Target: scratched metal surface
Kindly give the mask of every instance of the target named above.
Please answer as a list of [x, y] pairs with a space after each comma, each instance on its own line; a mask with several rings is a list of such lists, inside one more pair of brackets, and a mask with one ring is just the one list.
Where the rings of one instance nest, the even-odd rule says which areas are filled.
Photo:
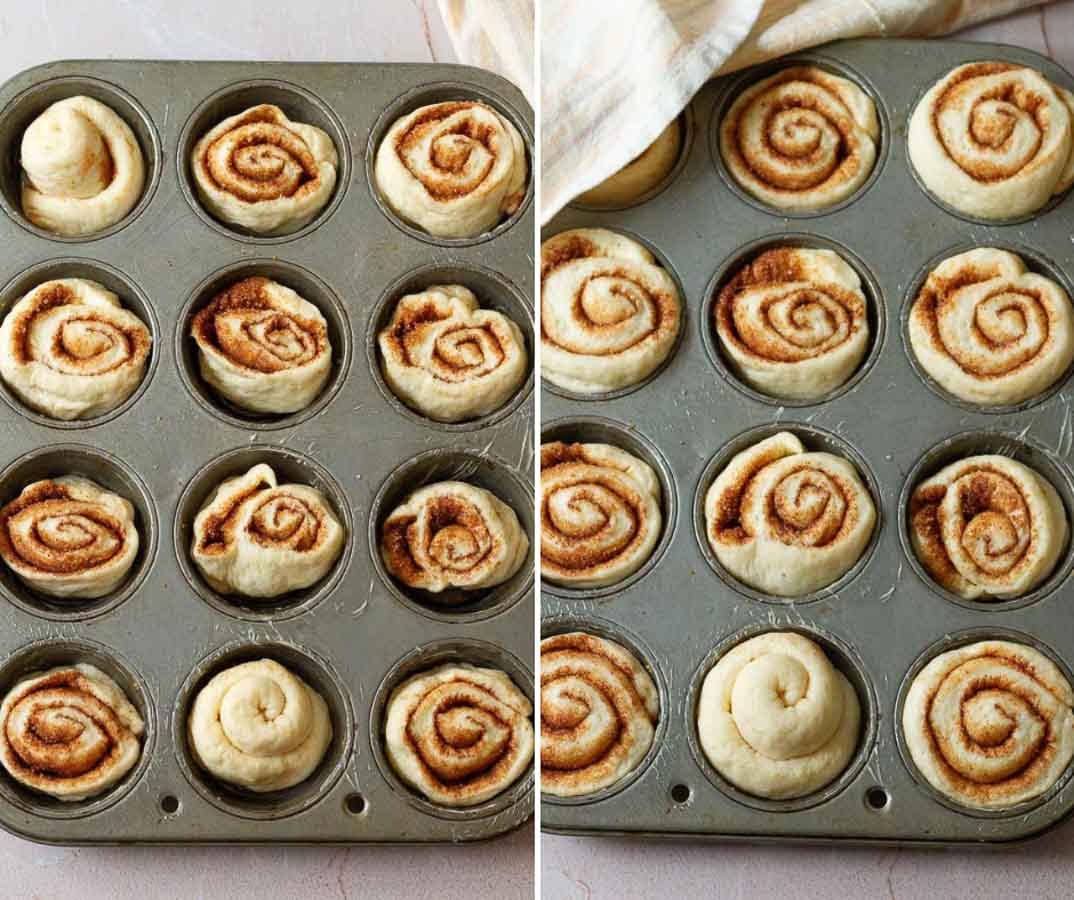
[[[683, 340], [664, 370], [634, 393], [595, 402], [567, 397], [545, 382], [542, 392], [542, 439], [612, 439], [657, 464], [677, 512], [651, 567], [625, 587], [603, 592], [570, 592], [542, 583], [543, 633], [584, 626], [632, 646], [656, 675], [663, 701], [657, 741], [636, 777], [586, 803], [542, 798], [542, 829], [564, 834], [713, 837], [745, 840], [963, 845], [1006, 842], [1039, 834], [1068, 815], [1074, 805], [1070, 771], [1043, 801], [1001, 816], [973, 814], [951, 807], [915, 778], [897, 746], [900, 693], [915, 666], [942, 649], [988, 634], [1042, 644], [1070, 673], [1074, 652], [1069, 606], [1070, 547], [1054, 578], [1028, 602], [972, 606], [943, 597], [918, 571], [901, 541], [900, 496], [906, 487], [961, 453], [1006, 451], [1046, 472], [1073, 511], [1071, 384], [1024, 408], [988, 413], [954, 404], [924, 383], [902, 343], [905, 307], [930, 266], [966, 245], [1010, 247], [1070, 289], [1074, 273], [1074, 195], [1020, 224], [989, 225], [970, 222], [938, 207], [917, 184], [906, 155], [906, 121], [920, 95], [951, 67], [971, 60], [1001, 58], [1039, 68], [1056, 82], [1074, 88], [1070, 74], [1037, 53], [1008, 46], [945, 41], [855, 40], [799, 55], [857, 79], [873, 95], [882, 118], [883, 146], [873, 181], [846, 206], [820, 215], [787, 218], [749, 202], [722, 177], [710, 140], [722, 106], [739, 88], [775, 67], [734, 75], [707, 84], [687, 110], [693, 133], [682, 167], [658, 196], [625, 211], [565, 210], [546, 228], [545, 237], [571, 227], [600, 226], [632, 232], [656, 251], [683, 287], [686, 313]], [[850, 454], [876, 488], [880, 525], [876, 545], [857, 569], [809, 602], [763, 602], [719, 577], [695, 531], [703, 526], [699, 502], [725, 456], [765, 435], [734, 442], [744, 431], [764, 426], [797, 430], [810, 447]], [[720, 652], [754, 630], [802, 629], [818, 639], [858, 688], [866, 715], [863, 742], [847, 773], [829, 789], [794, 803], [766, 803], [738, 794], [707, 766], [696, 747], [693, 700], [700, 681]], [[834, 400], [796, 408], [748, 395], [711, 357], [710, 302], [715, 276], [754, 242], [788, 237], [804, 244], [834, 242], [863, 273], [882, 330], [861, 379]], [[888, 795], [884, 809], [871, 809], [866, 794], [879, 787]], [[936, 455], [928, 452], [951, 436], [972, 433]]]
[[[117, 676], [142, 708], [148, 723], [144, 761], [113, 795], [61, 808], [0, 778], [0, 826], [25, 838], [58, 843], [306, 843], [455, 842], [490, 838], [523, 824], [533, 813], [533, 773], [500, 798], [464, 814], [436, 809], [400, 785], [380, 759], [378, 712], [393, 679], [446, 656], [504, 666], [527, 694], [532, 691], [533, 603], [532, 564], [504, 588], [450, 615], [429, 614], [378, 574], [370, 548], [368, 522], [383, 487], [382, 517], [398, 494], [431, 478], [467, 477], [500, 493], [532, 532], [532, 377], [508, 414], [471, 428], [438, 427], [406, 411], [380, 385], [367, 349], [371, 331], [400, 290], [447, 273], [474, 285], [484, 304], [509, 311], [526, 330], [532, 306], [532, 199], [487, 241], [439, 243], [405, 231], [379, 208], [366, 174], [367, 147], [399, 113], [445, 96], [479, 96], [497, 105], [521, 127], [532, 150], [532, 114], [522, 95], [506, 81], [475, 68], [439, 65], [99, 61], [51, 63], [19, 74], [0, 89], [0, 186], [4, 195], [1, 315], [33, 279], [25, 270], [62, 258], [70, 260], [38, 271], [115, 279], [125, 302], [148, 308], [155, 323], [152, 372], [144, 392], [120, 414], [99, 424], [69, 428], [32, 417], [8, 394], [2, 407], [0, 502], [6, 502], [33, 477], [81, 470], [138, 497], [145, 577], [135, 589], [92, 606], [87, 617], [72, 617], [32, 596], [5, 571], [0, 585], [0, 690], [35, 666], [89, 657]], [[312, 293], [327, 311], [337, 356], [337, 391], [314, 415], [281, 421], [246, 421], [198, 395], [182, 330], [198, 287], [226, 266], [230, 279], [265, 271]], [[324, 488], [350, 528], [343, 564], [325, 583], [269, 611], [228, 607], [183, 569], [191, 518], [214, 482], [259, 460]], [[310, 229], [284, 239], [252, 240], [210, 222], [184, 197], [181, 174], [188, 149], [203, 124], [262, 100], [280, 103], [293, 118], [330, 128], [344, 157], [336, 199]], [[192, 766], [181, 727], [186, 703], [199, 683], [220, 666], [267, 653], [297, 668], [327, 695], [337, 738], [309, 784], [265, 799], [230, 791]], [[14, 221], [18, 140], [27, 121], [50, 101], [79, 92], [95, 93], [131, 120], [158, 174], [145, 208], [116, 232], [88, 241], [62, 242]], [[117, 88], [141, 105], [145, 121], [114, 92]], [[174, 812], [162, 808], [165, 797], [178, 801]]]

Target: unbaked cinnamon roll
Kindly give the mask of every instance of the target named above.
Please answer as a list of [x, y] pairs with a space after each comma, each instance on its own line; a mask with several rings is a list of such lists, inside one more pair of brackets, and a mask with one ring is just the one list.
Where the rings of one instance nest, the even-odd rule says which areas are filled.
[[541, 641], [541, 793], [567, 797], [589, 794], [615, 785], [637, 769], [651, 748], [659, 715], [659, 696], [653, 679], [635, 656], [616, 642], [582, 632], [570, 632], [549, 637]]
[[514, 785], [531, 764], [534, 746], [531, 703], [505, 672], [458, 663], [444, 665], [413, 675], [393, 690], [385, 713], [384, 738], [389, 763], [402, 780], [434, 803], [450, 807], [471, 807], [491, 799]]
[[22, 785], [64, 801], [80, 801], [101, 794], [119, 782], [137, 764], [142, 752], [141, 739], [145, 729], [143, 719], [114, 680], [91, 664], [76, 664], [34, 673], [17, 682], [0, 703], [0, 762], [11, 776]]
[[836, 253], [829, 250], [783, 247], [765, 251], [733, 275], [720, 292], [715, 305], [716, 334], [733, 369], [747, 384], [773, 397], [798, 400], [818, 400], [845, 383], [858, 368], [868, 348], [870, 335], [866, 301], [857, 272]]
[[96, 599], [117, 589], [127, 577], [137, 556], [140, 541], [133, 504], [87, 479], [73, 475], [31, 483], [13, 500], [0, 510], [0, 557], [19, 579], [35, 590], [59, 599]]
[[993, 248], [979, 248], [950, 257], [932, 270], [912, 305], [908, 323], [911, 349], [924, 371], [949, 393], [963, 400], [984, 405], [1016, 404], [1047, 390], [1065, 374], [1074, 360], [1074, 310], [1067, 292], [1055, 281], [1028, 271], [1022, 259], [1013, 253]]
[[20, 161], [23, 172], [21, 199], [23, 213], [34, 225], [65, 237], [87, 235], [107, 228], [123, 219], [140, 200], [145, 182], [145, 165], [141, 149], [133, 132], [124, 120], [105, 104], [87, 96], [75, 96], [53, 103], [31, 123], [21, 138]]
[[911, 162], [925, 186], [938, 198], [962, 213], [989, 220], [1017, 218], [1034, 212], [1074, 185], [1074, 95], [1034, 70], [1008, 62], [990, 61], [965, 64], [952, 70], [926, 93], [910, 117], [908, 147]]
[[972, 808], [1002, 810], [1043, 795], [1055, 785], [1074, 757], [1074, 690], [1057, 665], [1035, 648], [1000, 640], [972, 644], [935, 656], [914, 679], [908, 692], [902, 714], [903, 737], [914, 764], [930, 785], [955, 802]]
[[188, 716], [187, 734], [196, 762], [218, 779], [258, 793], [282, 790], [301, 783], [312, 775], [321, 762], [332, 740], [333, 730], [329, 709], [324, 698], [298, 675], [272, 659], [261, 659], [234, 666], [218, 673], [198, 692]]
[[720, 125], [720, 149], [729, 175], [748, 193], [771, 206], [790, 211], [812, 211], [831, 206], [851, 196], [866, 182], [876, 162], [879, 127], [875, 105], [867, 93], [851, 81], [814, 66], [794, 66], [782, 70], [744, 90], [731, 105]]
[[665, 180], [677, 163], [682, 147], [682, 125], [677, 118], [646, 149], [623, 168], [599, 184], [577, 197], [577, 202], [587, 205], [601, 207], [616, 207], [630, 204], [652, 191]]
[[236, 225], [261, 235], [278, 235], [297, 231], [313, 220], [329, 202], [337, 180], [338, 152], [330, 136], [319, 127], [291, 121], [280, 108], [270, 104], [262, 104], [225, 119], [204, 135], [195, 146], [191, 160], [193, 180], [202, 203], [213, 216], [227, 224]]
[[526, 377], [528, 358], [524, 337], [518, 325], [499, 311], [481, 308], [473, 291], [458, 285], [435, 286], [399, 299], [389, 323], [378, 335], [384, 377], [394, 393], [410, 407], [438, 422], [460, 422], [486, 415], [502, 407], [515, 393]]
[[673, 349], [681, 327], [682, 301], [675, 281], [648, 250], [635, 240], [605, 229], [575, 229], [560, 233], [544, 242], [541, 249], [541, 308], [542, 376], [563, 388], [585, 394], [598, 394], [640, 383], [661, 365]]
[[709, 488], [704, 504], [708, 541], [717, 559], [735, 578], [760, 591], [780, 597], [797, 597], [831, 585], [855, 565], [870, 542], [877, 516], [872, 497], [852, 463], [830, 453], [807, 452], [800, 439], [788, 432], [778, 433], [735, 455]]
[[329, 339], [326, 321], [318, 308], [287, 287], [265, 277], [249, 277], [238, 282], [216, 296], [193, 317], [191, 333], [199, 349], [200, 371], [206, 382], [226, 400], [243, 409], [258, 413], [281, 414], [296, 412], [305, 408], [318, 398], [331, 373], [333, 349]]
[[510, 579], [521, 569], [529, 550], [529, 541], [514, 510], [487, 490], [464, 482], [446, 481], [422, 487], [412, 493], [386, 518], [381, 529], [381, 556], [389, 572], [406, 586], [436, 593], [455, 588], [471, 591], [494, 587]]
[[322, 492], [302, 484], [278, 484], [276, 474], [268, 464], [258, 464], [242, 475], [223, 481], [195, 518], [191, 553], [194, 562], [212, 588], [222, 594], [238, 594], [251, 599], [269, 599], [314, 585], [328, 574], [342, 553], [345, 536], [344, 529]]
[[657, 475], [648, 464], [621, 449], [607, 444], [553, 442], [541, 446], [540, 509], [542, 577], [550, 582], [573, 587], [594, 587], [617, 583], [637, 571], [651, 556], [662, 530], [661, 489]]
[[910, 498], [910, 536], [915, 553], [931, 577], [944, 588], [968, 599], [1011, 599], [1029, 593], [1051, 575], [1065, 547], [1069, 529], [1064, 505], [1054, 487], [1043, 476], [1016, 460], [1001, 455], [981, 455], [952, 463], [918, 485]]
[[401, 219], [435, 236], [453, 238], [474, 237], [490, 230], [519, 209], [525, 197], [528, 172], [525, 147], [521, 134], [510, 120], [482, 102], [459, 100], [423, 106], [397, 120], [389, 129], [377, 151], [374, 173], [377, 187], [385, 202]]
[[86, 279], [70, 278], [43, 282], [16, 302], [0, 326], [0, 376], [20, 400], [36, 411], [60, 420], [88, 419], [101, 416], [123, 404], [136, 391], [144, 378], [152, 345], [150, 330], [136, 315], [123, 308], [118, 297], [98, 283]]
[[795, 799], [826, 787], [844, 771], [854, 754], [860, 738], [861, 709], [857, 692], [844, 674], [834, 667], [821, 647], [805, 636], [792, 632], [770, 632], [745, 640], [722, 656], [704, 679], [697, 707], [697, 729], [702, 751], [716, 770], [733, 785], [747, 792], [768, 799]]

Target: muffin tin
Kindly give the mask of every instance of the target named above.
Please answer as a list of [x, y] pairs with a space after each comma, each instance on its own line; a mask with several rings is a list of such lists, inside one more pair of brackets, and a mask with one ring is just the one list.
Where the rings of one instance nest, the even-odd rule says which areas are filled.
[[[376, 544], [379, 524], [404, 492], [431, 480], [462, 477], [489, 488], [512, 505], [532, 535], [533, 184], [520, 211], [489, 234], [467, 241], [439, 241], [400, 224], [379, 202], [364, 163], [393, 119], [419, 105], [451, 97], [482, 99], [508, 116], [524, 134], [532, 162], [532, 114], [520, 92], [504, 80], [477, 69], [443, 65], [305, 64], [127, 61], [73, 61], [39, 66], [15, 77], [0, 89], [0, 225], [4, 246], [0, 316], [32, 286], [51, 277], [80, 276], [102, 281], [149, 325], [155, 342], [144, 384], [121, 408], [94, 421], [63, 423], [32, 413], [4, 388], [5, 427], [0, 438], [0, 504], [34, 479], [72, 473], [86, 474], [134, 502], [143, 541], [130, 578], [116, 593], [87, 604], [62, 604], [34, 594], [0, 566], [0, 694], [29, 671], [85, 659], [116, 678], [147, 721], [142, 761], [116, 788], [84, 802], [62, 803], [24, 789], [0, 770], [0, 825], [23, 837], [55, 843], [278, 843], [457, 842], [493, 837], [521, 825], [533, 814], [533, 771], [502, 795], [474, 809], [450, 810], [429, 803], [401, 784], [384, 761], [380, 724], [387, 695], [405, 676], [449, 658], [502, 668], [532, 698], [533, 554], [517, 578], [454, 609], [436, 607], [392, 582], [381, 565]], [[382, 382], [375, 352], [375, 331], [401, 293], [447, 279], [471, 286], [483, 302], [518, 321], [528, 340], [532, 373], [506, 410], [456, 427], [431, 422], [402, 407]], [[318, 585], [261, 605], [216, 595], [188, 558], [193, 518], [217, 484], [258, 462], [269, 462], [281, 478], [318, 486], [347, 529], [347, 543], [338, 564]], [[321, 397], [307, 410], [283, 418], [251, 415], [221, 402], [201, 381], [188, 322], [200, 305], [241, 276], [264, 274], [294, 288], [324, 312], [334, 348], [334, 370]], [[333, 716], [334, 741], [311, 779], [286, 791], [260, 796], [217, 783], [194, 763], [184, 734], [187, 709], [198, 689], [217, 671], [265, 654], [290, 667], [324, 695]], [[220, 223], [201, 208], [191, 187], [187, 161], [196, 138], [219, 120], [259, 101], [279, 104], [291, 118], [327, 129], [341, 155], [335, 195], [313, 222], [294, 234], [261, 238]], [[115, 227], [83, 239], [59, 238], [35, 228], [19, 212], [18, 145], [26, 125], [51, 102], [81, 92], [113, 107], [135, 129], [147, 163], [147, 184], [140, 204]]]
[[[1000, 814], [975, 812], [944, 801], [919, 776], [900, 743], [901, 704], [909, 680], [938, 652], [986, 637], [1004, 637], [1044, 648], [1071, 678], [1074, 655], [1069, 545], [1051, 579], [1025, 599], [975, 604], [948, 595], [925, 575], [909, 547], [905, 513], [910, 487], [955, 458], [981, 452], [1010, 453], [1051, 479], [1074, 521], [1074, 383], [1066, 376], [1057, 388], [1024, 405], [988, 412], [952, 402], [920, 375], [903, 337], [909, 305], [932, 266], [968, 246], [1008, 247], [1072, 292], [1074, 191], [1025, 222], [981, 225], [943, 210], [919, 185], [907, 161], [907, 121], [921, 94], [952, 67], [975, 60], [1002, 59], [1037, 68], [1055, 83], [1074, 89], [1074, 78], [1048, 59], [1023, 49], [979, 43], [867, 39], [842, 42], [707, 83], [687, 108], [685, 157], [658, 194], [621, 211], [567, 208], [545, 229], [545, 238], [573, 227], [607, 227], [637, 238], [653, 250], [684, 291], [684, 335], [663, 369], [640, 386], [590, 401], [544, 383], [542, 440], [609, 441], [653, 464], [664, 487], [665, 532], [648, 565], [624, 583], [608, 588], [575, 591], [542, 582], [543, 633], [584, 629], [621, 642], [649, 667], [660, 690], [661, 716], [652, 750], [636, 773], [600, 794], [572, 799], [542, 797], [542, 828], [565, 834], [706, 837], [747, 840], [919, 844], [1001, 843], [1038, 835], [1070, 814], [1074, 804], [1071, 770], [1040, 800]], [[737, 791], [708, 764], [698, 745], [694, 711], [702, 680], [722, 651], [761, 631], [790, 629], [816, 639], [859, 692], [863, 712], [862, 741], [845, 773], [825, 789], [794, 801], [768, 801]], [[879, 518], [873, 542], [855, 567], [832, 586], [793, 603], [766, 597], [740, 584], [719, 565], [706, 544], [704, 494], [731, 454], [783, 428], [797, 433], [809, 449], [834, 451], [855, 463], [876, 502]], [[714, 333], [712, 303], [725, 278], [764, 248], [780, 244], [835, 248], [859, 271], [870, 307], [872, 346], [852, 380], [820, 402], [780, 402], [745, 387], [727, 367]], [[767, 208], [732, 184], [721, 163], [716, 129], [723, 111], [744, 87], [795, 61], [815, 64], [854, 80], [874, 98], [882, 125], [880, 152], [873, 175], [850, 200], [815, 214], [786, 214]]]

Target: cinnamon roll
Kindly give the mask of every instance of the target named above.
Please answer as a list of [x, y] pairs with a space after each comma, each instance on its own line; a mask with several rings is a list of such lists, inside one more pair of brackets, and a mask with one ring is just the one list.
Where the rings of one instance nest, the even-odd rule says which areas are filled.
[[257, 464], [243, 475], [223, 481], [195, 518], [191, 556], [212, 589], [224, 594], [237, 594], [254, 599], [273, 598], [314, 585], [328, 574], [342, 553], [345, 531], [322, 492], [301, 484], [278, 484], [275, 472], [268, 464]]
[[590, 794], [616, 784], [640, 767], [652, 744], [659, 715], [659, 696], [653, 679], [634, 655], [616, 642], [582, 632], [570, 632], [549, 637], [541, 641], [541, 792], [566, 797]]
[[911, 116], [908, 134], [908, 153], [919, 178], [935, 196], [962, 213], [989, 220], [1014, 218], [1035, 212], [1074, 183], [1074, 95], [1034, 70], [1008, 62], [990, 61], [965, 64], [952, 70], [925, 94]]
[[1060, 669], [1048, 657], [1033, 648], [1008, 641], [995, 640], [972, 644], [935, 656], [914, 679], [906, 696], [902, 716], [903, 735], [910, 755], [919, 772], [932, 787], [961, 805], [980, 809], [1003, 810], [1045, 794], [1061, 777], [1074, 756], [1074, 692]]
[[127, 577], [137, 556], [140, 541], [133, 504], [87, 479], [73, 475], [30, 483], [16, 498], [0, 509], [0, 557], [19, 579], [32, 589], [59, 599], [96, 599], [117, 589]]
[[757, 590], [780, 597], [797, 597], [831, 585], [854, 566], [870, 542], [876, 519], [874, 502], [853, 465], [838, 456], [821, 452], [809, 452], [795, 435], [782, 431], [735, 455], [709, 488], [704, 504], [708, 541], [717, 559], [736, 578]]
[[326, 321], [318, 308], [289, 288], [265, 277], [249, 277], [238, 282], [216, 296], [194, 316], [190, 331], [199, 349], [201, 375], [208, 384], [226, 400], [243, 409], [258, 413], [279, 414], [292, 413], [304, 409], [317, 399], [331, 374], [333, 348], [329, 340]]
[[646, 248], [634, 240], [605, 229], [575, 229], [560, 233], [544, 242], [541, 249], [541, 307], [542, 375], [554, 384], [585, 395], [611, 391], [641, 382], [661, 365], [673, 349], [681, 327], [682, 301], [675, 281]]
[[122, 307], [119, 297], [93, 280], [71, 278], [45, 281], [16, 302], [0, 326], [0, 376], [17, 397], [37, 412], [62, 420], [86, 419], [101, 416], [123, 404], [137, 390], [145, 375], [152, 344], [151, 332], [137, 316]]
[[593, 587], [617, 583], [637, 571], [651, 555], [662, 531], [661, 490], [657, 475], [649, 465], [621, 449], [607, 444], [553, 442], [541, 446], [540, 505], [542, 577], [550, 582], [575, 587]]
[[516, 213], [524, 200], [528, 175], [526, 149], [521, 135], [511, 121], [487, 105], [474, 101], [456, 100], [421, 107], [393, 122], [377, 150], [374, 173], [377, 187], [384, 201], [401, 219], [435, 236], [451, 238], [475, 237], [492, 229], [502, 220]]
[[333, 730], [329, 709], [323, 697], [295, 673], [271, 659], [261, 659], [234, 666], [218, 673], [198, 692], [188, 716], [187, 729], [191, 750], [197, 763], [218, 779], [258, 793], [282, 790], [304, 782], [319, 766], [332, 740]]
[[410, 494], [384, 521], [381, 532], [381, 554], [388, 571], [406, 586], [436, 593], [453, 587], [471, 591], [495, 587], [510, 579], [523, 567], [530, 544], [513, 509], [487, 490], [464, 482], [446, 480], [423, 487]]
[[337, 180], [338, 152], [330, 136], [319, 127], [291, 121], [279, 107], [262, 103], [225, 119], [201, 137], [193, 150], [191, 164], [194, 184], [203, 205], [217, 219], [262, 235], [278, 235], [297, 231], [315, 218], [331, 198]]
[[400, 779], [433, 802], [448, 807], [476, 806], [502, 793], [516, 783], [531, 764], [534, 748], [532, 705], [505, 672], [458, 663], [447, 664], [416, 674], [393, 690], [385, 713], [384, 740], [388, 760]]
[[851, 81], [813, 66], [794, 66], [782, 70], [744, 90], [731, 105], [720, 125], [720, 150], [729, 175], [749, 194], [779, 210], [812, 211], [831, 206], [851, 196], [866, 182], [875, 165], [880, 131], [875, 105], [867, 93]]
[[677, 118], [640, 154], [624, 167], [602, 182], [579, 196], [576, 201], [586, 205], [602, 207], [615, 207], [630, 204], [653, 190], [665, 180], [677, 163], [682, 149], [682, 125]]
[[1067, 292], [1054, 280], [1029, 272], [1020, 256], [994, 248], [979, 248], [950, 257], [932, 270], [911, 307], [908, 330], [911, 348], [922, 369], [944, 389], [963, 400], [984, 405], [1015, 404], [1031, 398], [1048, 389], [1064, 375], [1074, 360], [1074, 310]]
[[385, 379], [398, 398], [427, 417], [442, 422], [459, 422], [489, 414], [505, 405], [526, 378], [528, 359], [524, 336], [516, 323], [498, 311], [480, 308], [476, 295], [460, 285], [432, 286], [419, 293], [404, 296], [398, 301], [389, 324], [378, 335]]
[[1066, 545], [1069, 530], [1064, 505], [1054, 487], [1040, 474], [1016, 460], [1000, 455], [973, 456], [947, 466], [915, 487], [909, 505], [911, 543], [918, 558], [931, 577], [944, 588], [967, 599], [1011, 599], [1029, 593], [1051, 575]]
[[64, 801], [80, 801], [101, 794], [119, 782], [137, 764], [142, 752], [141, 739], [146, 727], [139, 713], [113, 679], [92, 665], [76, 664], [34, 673], [16, 683], [0, 703], [0, 762], [11, 776], [22, 785]]
[[706, 758], [723, 777], [743, 791], [768, 799], [789, 799], [804, 796], [826, 787], [846, 769], [859, 743], [861, 715], [859, 695], [844, 674], [834, 667], [820, 645], [795, 632], [770, 632], [745, 640], [721, 657], [704, 679], [697, 707], [698, 738]]
[[736, 273], [720, 292], [715, 305], [716, 334], [733, 369], [747, 384], [770, 396], [798, 400], [818, 400], [845, 383], [858, 368], [868, 348], [870, 330], [866, 315], [867, 307], [858, 274], [835, 251], [784, 247], [765, 251]]
[[23, 172], [21, 202], [24, 215], [38, 227], [63, 236], [89, 235], [107, 228], [123, 219], [140, 200], [145, 182], [145, 166], [142, 151], [133, 132], [124, 120], [105, 104], [87, 96], [75, 96], [53, 103], [28, 126], [21, 139], [20, 160]]

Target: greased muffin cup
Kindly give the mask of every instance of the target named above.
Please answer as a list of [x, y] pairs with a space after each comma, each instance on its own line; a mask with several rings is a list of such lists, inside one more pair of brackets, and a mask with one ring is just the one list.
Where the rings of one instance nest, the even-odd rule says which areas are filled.
[[[582, 631], [606, 637], [640, 652], [661, 690], [660, 722], [645, 762], [617, 787], [572, 801], [543, 796], [542, 827], [552, 832], [734, 838], [786, 841], [928, 844], [1001, 843], [1039, 834], [1074, 811], [1069, 764], [1041, 791], [1006, 808], [1002, 802], [985, 809], [955, 802], [935, 789], [903, 744], [902, 717], [909, 686], [932, 658], [974, 642], [1002, 640], [1028, 646], [1054, 663], [1069, 682], [1074, 659], [1074, 634], [1069, 627], [1072, 556], [1070, 537], [1057, 527], [1035, 581], [1022, 595], [969, 599], [935, 581], [913, 551], [911, 502], [915, 487], [963, 458], [998, 454], [1033, 470], [1054, 487], [1048, 509], [1074, 523], [1074, 388], [1061, 358], [1030, 396], [982, 404], [961, 399], [932, 379], [910, 345], [909, 313], [930, 272], [947, 259], [978, 247], [997, 248], [1071, 295], [1070, 221], [1074, 198], [1068, 191], [1016, 226], [974, 223], [939, 204], [921, 184], [908, 157], [906, 131], [911, 113], [929, 88], [957, 65], [980, 60], [1001, 60], [1037, 69], [1052, 83], [1074, 89], [1074, 78], [1047, 59], [1016, 48], [944, 41], [863, 40], [843, 42], [709, 82], [687, 108], [695, 134], [675, 175], [660, 192], [614, 211], [572, 205], [543, 228], [543, 241], [570, 229], [608, 229], [644, 244], [676, 278], [682, 290], [683, 337], [665, 364], [632, 390], [587, 397], [542, 383], [542, 441], [608, 443], [645, 461], [659, 476], [663, 534], [643, 567], [611, 586], [569, 588], [545, 578], [541, 585], [544, 632]], [[861, 715], [856, 744], [839, 773], [800, 796], [764, 796], [736, 783], [709, 760], [698, 723], [705, 677], [737, 644], [775, 632], [793, 632], [815, 643], [856, 694]], [[811, 452], [834, 454], [851, 464], [877, 509], [872, 535], [840, 577], [792, 598], [751, 587], [726, 567], [710, 546], [705, 499], [733, 456], [786, 431]], [[720, 147], [720, 122], [740, 94], [784, 68], [811, 65], [851, 82], [876, 105], [876, 159], [867, 177], [847, 196], [818, 210], [777, 210], [744, 190], [730, 173]], [[800, 391], [803, 368], [769, 366], [767, 352], [783, 357], [790, 342], [836, 346], [856, 325], [869, 329], [838, 377]], [[855, 279], [846, 271], [816, 292], [781, 304], [784, 288], [798, 292], [810, 267], [789, 267], [783, 249], [836, 254], [860, 281], [860, 294], [843, 320], [831, 300]], [[752, 336], [752, 357], [721, 339], [719, 314], [750, 313], [725, 307], [756, 284], [747, 302], [776, 307]], [[816, 492], [793, 504], [789, 495], [772, 496], [788, 531], [823, 498]], [[1005, 534], [1000, 510], [989, 508], [963, 535]], [[967, 523], [983, 511], [962, 503]], [[1041, 283], [1026, 277], [1018, 283], [1032, 290]]]
[[[41, 591], [56, 579], [24, 577], [0, 560], [0, 697], [34, 673], [84, 662], [118, 683], [143, 720], [140, 758], [92, 797], [61, 800], [27, 786], [0, 768], [0, 825], [27, 838], [52, 843], [302, 843], [455, 842], [491, 838], [522, 825], [534, 812], [532, 768], [497, 797], [459, 814], [434, 802], [420, 802], [379, 760], [383, 722], [374, 714], [378, 684], [396, 682], [417, 652], [426, 667], [446, 663], [503, 669], [527, 696], [532, 693], [534, 587], [532, 552], [509, 580], [458, 605], [433, 606], [382, 577], [366, 531], [378, 495], [400, 499], [432, 480], [459, 479], [492, 491], [514, 509], [529, 538], [533, 532], [532, 202], [472, 246], [436, 245], [404, 231], [380, 209], [364, 170], [364, 151], [385, 112], [402, 111], [412, 97], [438, 84], [491, 104], [517, 125], [532, 156], [532, 114], [518, 90], [492, 74], [457, 66], [112, 61], [57, 63], [22, 73], [0, 88], [0, 233], [4, 242], [0, 319], [40, 283], [78, 277], [98, 282], [144, 323], [152, 338], [141, 379], [124, 399], [79, 418], [57, 419], [30, 406], [5, 382], [0, 392], [8, 423], [0, 435], [0, 508], [35, 483], [75, 476], [118, 497], [138, 536], [107, 581], [96, 579], [86, 598]], [[508, 313], [523, 331], [529, 361], [517, 387], [498, 409], [450, 427], [415, 413], [395, 396], [363, 348], [402, 295], [446, 283], [470, 287], [484, 306]], [[47, 105], [81, 94], [105, 102], [129, 124], [143, 151], [147, 172], [140, 200], [124, 218], [100, 233], [60, 239], [34, 226], [19, 207], [18, 151], [24, 129]], [[255, 232], [203, 206], [190, 163], [195, 145], [216, 124], [264, 103], [327, 134], [337, 153], [336, 178], [322, 206], [278, 233]], [[322, 698], [331, 727], [323, 755], [296, 768], [300, 781], [250, 778], [261, 790], [249, 790], [202, 765], [187, 726], [197, 695], [219, 672], [260, 659], [283, 666]], [[301, 577], [283, 579], [269, 591], [214, 564], [205, 572], [193, 554], [197, 515], [224, 481], [267, 466], [280, 485], [302, 486], [291, 498], [261, 508], [249, 528], [297, 558], [315, 531], [299, 512], [315, 495], [334, 519], [329, 555]], [[309, 364], [313, 375], [292, 389], [219, 390], [224, 359], [207, 379], [193, 331], [197, 321], [209, 348], [225, 348], [250, 367], [232, 366], [225, 388], [253, 373]], [[75, 566], [89, 565], [119, 542], [101, 527], [97, 543], [62, 556]], [[272, 305], [255, 288], [267, 278], [306, 301]], [[198, 315], [228, 290], [227, 316]], [[203, 534], [219, 563], [232, 545]], [[69, 531], [88, 510], [72, 507], [59, 524]], [[91, 336], [76, 322], [71, 343], [85, 348]], [[241, 403], [253, 391], [285, 403]]]

